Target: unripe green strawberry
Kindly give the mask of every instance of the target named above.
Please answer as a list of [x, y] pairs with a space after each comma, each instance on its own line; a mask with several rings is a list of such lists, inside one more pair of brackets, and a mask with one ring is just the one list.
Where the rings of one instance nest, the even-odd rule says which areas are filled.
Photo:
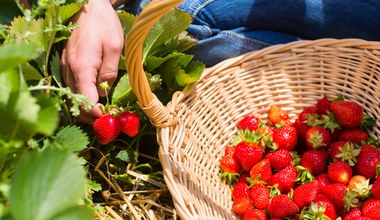
[[93, 124], [93, 130], [98, 142], [103, 145], [105, 145], [109, 143], [115, 139], [120, 133], [121, 125], [119, 120], [114, 116], [110, 114], [108, 114], [100, 117], [95, 120]]
[[123, 111], [125, 112], [120, 113], [118, 117], [121, 123], [121, 131], [130, 137], [133, 137], [137, 135], [139, 131], [140, 120], [138, 114], [135, 112], [127, 111]]

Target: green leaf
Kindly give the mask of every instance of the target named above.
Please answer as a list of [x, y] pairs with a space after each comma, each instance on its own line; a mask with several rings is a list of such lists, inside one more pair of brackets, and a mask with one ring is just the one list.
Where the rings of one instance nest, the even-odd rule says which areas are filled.
[[89, 220], [93, 219], [93, 215], [92, 211], [88, 208], [86, 207], [82, 207], [76, 206], [64, 210], [60, 213], [48, 219], [51, 220], [84, 220], [88, 219]]
[[148, 56], [156, 55], [160, 52], [167, 42], [188, 28], [193, 18], [187, 13], [181, 10], [177, 9], [173, 9], [173, 10], [164, 15], [150, 30], [147, 37], [145, 41], [143, 52], [143, 61], [145, 61]]
[[21, 70], [23, 74], [25, 80], [36, 80], [38, 81], [42, 79], [43, 77], [39, 71], [33, 66], [30, 63], [26, 62], [21, 65]]
[[59, 14], [61, 21], [63, 24], [65, 23], [74, 15], [81, 9], [82, 5], [80, 4], [74, 3], [70, 3], [72, 4], [61, 5], [59, 10]]
[[0, 46], [0, 73], [8, 69], [16, 67], [19, 65], [24, 63], [37, 57], [38, 53], [37, 47], [36, 45], [16, 44], [18, 45], [12, 44], [8, 45], [6, 45]]
[[35, 133], [39, 133], [47, 135], [51, 135], [54, 131], [59, 121], [57, 110], [53, 101], [46, 98], [37, 97], [33, 97], [27, 89], [25, 82], [15, 70], [8, 70], [0, 75], [0, 82], [2, 86], [0, 88], [0, 139], [7, 140], [16, 139], [25, 140]]
[[124, 36], [129, 32], [136, 19], [136, 16], [132, 14], [125, 11], [121, 11], [117, 13], [118, 16], [122, 26], [124, 34]]
[[19, 74], [15, 71], [10, 70], [0, 75], [0, 83], [4, 86], [0, 86], [0, 138], [6, 140], [10, 140], [13, 138], [25, 138], [33, 132], [33, 123], [36, 123], [38, 118], [38, 112], [40, 108], [36, 102], [37, 100], [31, 96], [29, 92], [24, 89], [22, 80]]
[[15, 42], [19, 43], [24, 42], [29, 44], [31, 43], [37, 45], [37, 47], [41, 48], [44, 44], [44, 19], [39, 19], [37, 20], [33, 19], [29, 20], [28, 21], [26, 17], [16, 17], [11, 23], [9, 30], [10, 34], [14, 37], [15, 41]]
[[15, 220], [29, 220], [64, 219], [66, 211], [68, 219], [91, 219], [91, 215], [79, 208], [78, 201], [84, 198], [86, 182], [85, 171], [78, 161], [78, 158], [70, 152], [51, 148], [47, 148], [42, 151], [34, 151], [24, 154], [15, 170], [11, 185], [9, 202], [11, 212]]
[[165, 62], [160, 69], [160, 72], [162, 72], [162, 77], [166, 85], [171, 88], [176, 88], [176, 85], [183, 87], [187, 84], [194, 82], [199, 79], [205, 67], [204, 63], [199, 62], [191, 61], [193, 57], [192, 55], [183, 54], [180, 56], [178, 56]]
[[37, 96], [37, 104], [39, 105], [40, 109], [38, 113], [38, 118], [36, 124], [35, 122], [36, 128], [36, 132], [49, 136], [53, 134], [53, 133], [56, 129], [60, 119], [59, 114], [56, 107], [56, 102], [52, 99], [54, 98], [50, 98], [40, 95], [42, 96]]
[[119, 152], [116, 157], [117, 158], [127, 163], [137, 163], [138, 161], [137, 156], [138, 158], [138, 154], [134, 151], [129, 151], [123, 150]]
[[74, 152], [77, 152], [82, 150], [86, 148], [89, 143], [89, 139], [86, 133], [78, 127], [76, 126], [68, 126], [61, 128], [59, 132], [57, 133], [54, 141], [65, 149], [69, 149]]
[[62, 87], [62, 81], [60, 73], [60, 56], [57, 50], [56, 52], [52, 57], [50, 62], [51, 70], [51, 74], [54, 80], [58, 86], [58, 87]]
[[113, 104], [117, 104], [119, 106], [125, 106], [129, 103], [133, 103], [136, 101], [136, 97], [132, 91], [127, 74], [124, 74], [119, 80], [115, 86], [112, 93], [112, 99], [111, 103]]
[[155, 69], [160, 66], [165, 62], [172, 58], [174, 58], [183, 55], [183, 53], [178, 53], [174, 52], [174, 53], [169, 54], [164, 57], [151, 56], [147, 57], [146, 61], [144, 65], [144, 68], [147, 72], [151, 72]]
[[198, 80], [202, 74], [204, 69], [205, 69], [205, 65], [201, 62], [195, 61], [191, 62], [186, 66], [185, 71], [179, 71], [175, 76], [177, 82], [179, 86], [184, 86], [188, 84], [192, 83]]

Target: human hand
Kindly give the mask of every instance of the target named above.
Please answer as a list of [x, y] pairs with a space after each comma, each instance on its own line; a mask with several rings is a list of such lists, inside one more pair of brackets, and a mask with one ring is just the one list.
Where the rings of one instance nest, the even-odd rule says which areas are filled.
[[100, 83], [106, 81], [111, 85], [115, 82], [117, 75], [119, 61], [124, 42], [123, 30], [119, 19], [109, 0], [89, 0], [87, 4], [73, 17], [72, 21], [78, 24], [79, 28], [75, 29], [72, 34], [63, 50], [61, 60], [61, 75], [66, 84], [73, 92], [84, 95], [96, 105], [89, 111], [82, 110], [78, 119], [91, 125], [94, 120], [102, 115], [100, 108], [99, 96], [106, 96], [105, 92], [100, 88]]

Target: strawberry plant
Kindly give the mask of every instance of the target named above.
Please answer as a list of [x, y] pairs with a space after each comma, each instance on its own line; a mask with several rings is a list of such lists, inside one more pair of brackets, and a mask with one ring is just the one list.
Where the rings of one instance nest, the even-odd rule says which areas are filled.
[[[63, 82], [60, 75], [60, 57], [64, 43], [78, 25], [70, 21], [71, 17], [77, 13], [87, 1], [81, 0], [29, 0], [31, 7], [27, 10], [15, 0], [0, 1], [0, 90], [0, 218], [21, 220], [46, 219], [86, 219], [128, 218], [140, 218], [144, 215], [152, 216], [152, 212], [146, 212], [149, 206], [161, 216], [175, 216], [171, 203], [171, 199], [162, 176], [162, 170], [157, 155], [158, 146], [155, 140], [155, 130], [135, 104], [136, 99], [130, 87], [122, 54], [118, 78], [113, 87], [106, 87], [107, 93], [106, 99], [100, 101], [105, 105], [104, 114], [92, 125], [85, 124], [77, 120], [81, 108], [89, 111], [94, 105], [85, 96], [73, 93]], [[191, 22], [191, 16], [179, 10], [174, 10], [162, 18], [151, 30], [146, 40], [142, 62], [152, 90], [165, 104], [174, 92], [199, 79], [205, 65], [184, 52], [195, 44], [196, 40], [184, 32]], [[126, 8], [121, 8], [117, 12], [126, 35], [136, 19]], [[141, 201], [141, 205], [130, 200]]]

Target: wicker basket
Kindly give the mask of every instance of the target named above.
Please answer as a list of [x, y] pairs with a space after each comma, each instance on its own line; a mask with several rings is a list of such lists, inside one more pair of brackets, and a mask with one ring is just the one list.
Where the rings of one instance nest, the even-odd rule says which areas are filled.
[[[224, 149], [236, 132], [236, 121], [245, 115], [255, 113], [265, 113], [269, 106], [276, 104], [291, 112], [293, 118], [305, 107], [313, 105], [324, 95], [332, 97], [341, 94], [347, 99], [360, 102], [367, 114], [380, 119], [380, 43], [354, 39], [324, 39], [313, 41], [300, 41], [282, 45], [272, 46], [262, 50], [248, 53], [238, 57], [224, 61], [211, 68], [206, 69], [199, 81], [174, 94], [170, 103], [165, 107], [150, 90], [142, 65], [142, 46], [147, 33], [153, 25], [160, 17], [179, 4], [182, 0], [158, 0], [150, 3], [142, 12], [126, 39], [126, 64], [132, 88], [137, 97], [140, 106], [157, 130], [157, 138], [160, 145], [159, 157], [163, 167], [165, 181], [172, 195], [176, 210], [182, 219], [235, 219], [239, 218], [231, 211], [232, 202], [230, 188], [219, 179], [219, 161], [224, 152]], [[378, 120], [374, 130], [370, 135], [374, 137], [380, 137], [380, 120]]]

